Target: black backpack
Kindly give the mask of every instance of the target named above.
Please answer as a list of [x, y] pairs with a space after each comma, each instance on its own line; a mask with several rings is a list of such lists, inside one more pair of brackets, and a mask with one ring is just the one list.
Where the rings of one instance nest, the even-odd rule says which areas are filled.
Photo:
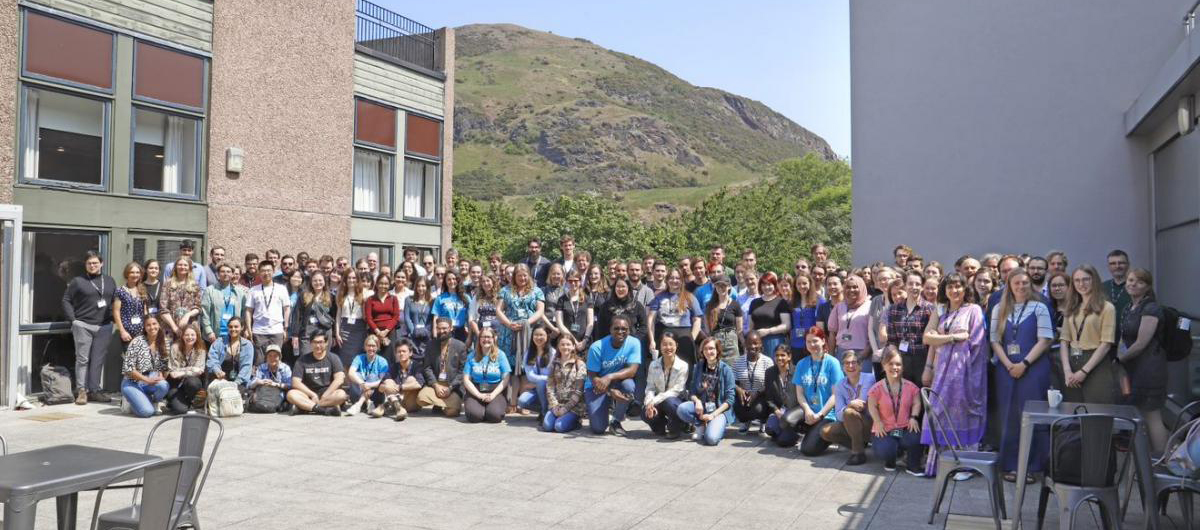
[[[1160, 343], [1168, 361], [1179, 361], [1188, 358], [1191, 354], [1193, 343], [1190, 331], [1190, 320], [1174, 308], [1162, 306], [1163, 318]], [[1186, 325], [1181, 325], [1185, 319], [1187, 321]]]
[[[1082, 425], [1078, 422], [1064, 422], [1064, 424], [1052, 427], [1057, 430], [1052, 436], [1053, 444], [1052, 450], [1054, 461], [1053, 469], [1049, 469], [1052, 479], [1056, 482], [1075, 486], [1083, 485], [1082, 473], [1083, 443]], [[1125, 433], [1115, 434], [1107, 458], [1107, 473], [1105, 474], [1103, 486], [1111, 486], [1115, 484], [1117, 467], [1116, 460], [1118, 446], [1124, 445], [1128, 446]], [[1079, 405], [1073, 414], [1088, 414], [1085, 406]]]

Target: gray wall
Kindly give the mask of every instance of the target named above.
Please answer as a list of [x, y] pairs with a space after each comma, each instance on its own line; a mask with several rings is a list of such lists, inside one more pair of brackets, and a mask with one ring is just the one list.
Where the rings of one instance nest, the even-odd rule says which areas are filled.
[[1192, 0], [1057, 0], [923, 0], [916, 2], [851, 0], [852, 158], [854, 173], [853, 247], [855, 264], [890, 258], [891, 247], [902, 241], [915, 247], [925, 258], [951, 262], [960, 254], [993, 251], [1043, 253], [1050, 249], [1065, 249], [1072, 264], [1091, 263], [1103, 268], [1107, 249], [1125, 247], [1135, 265], [1149, 265], [1151, 231], [1148, 152], [1142, 140], [1124, 137], [1123, 113], [1183, 38], [1181, 19]]

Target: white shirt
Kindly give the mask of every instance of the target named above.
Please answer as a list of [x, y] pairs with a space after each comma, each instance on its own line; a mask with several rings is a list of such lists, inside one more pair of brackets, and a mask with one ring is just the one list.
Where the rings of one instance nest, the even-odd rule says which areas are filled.
[[263, 285], [256, 286], [250, 289], [245, 308], [252, 310], [252, 330], [253, 334], [281, 334], [285, 333], [284, 320], [284, 309], [291, 306], [290, 297], [285, 286], [272, 282], [264, 289]]
[[688, 364], [677, 356], [672, 365], [669, 382], [663, 369], [663, 360], [661, 356], [651, 362], [648, 369], [647, 380], [644, 401], [645, 406], [654, 406], [671, 397], [679, 397], [683, 392], [688, 382]]

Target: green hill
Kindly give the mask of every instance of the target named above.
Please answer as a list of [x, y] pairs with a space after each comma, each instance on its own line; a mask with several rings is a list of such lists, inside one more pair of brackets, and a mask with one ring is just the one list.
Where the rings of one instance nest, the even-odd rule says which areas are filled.
[[480, 200], [504, 200], [525, 211], [532, 198], [591, 192], [610, 195], [644, 217], [655, 217], [694, 205], [723, 186], [740, 187], [769, 177], [776, 162], [812, 153], [829, 160], [837, 158], [825, 140], [759, 102], [713, 88], [695, 87], [650, 62], [600, 47], [582, 38], [571, 39], [510, 24], [464, 26], [457, 29], [455, 124], [455, 191]]

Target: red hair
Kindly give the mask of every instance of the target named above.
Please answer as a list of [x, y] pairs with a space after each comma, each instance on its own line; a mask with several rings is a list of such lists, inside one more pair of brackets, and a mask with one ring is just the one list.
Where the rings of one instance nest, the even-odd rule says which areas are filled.
[[822, 340], [826, 340], [826, 332], [818, 326], [814, 325], [806, 330], [805, 335], [806, 339], [810, 335], [814, 335], [822, 339]]
[[770, 283], [778, 292], [778, 277], [772, 272], [768, 271], [760, 277], [759, 282], [760, 289], [763, 284]]

